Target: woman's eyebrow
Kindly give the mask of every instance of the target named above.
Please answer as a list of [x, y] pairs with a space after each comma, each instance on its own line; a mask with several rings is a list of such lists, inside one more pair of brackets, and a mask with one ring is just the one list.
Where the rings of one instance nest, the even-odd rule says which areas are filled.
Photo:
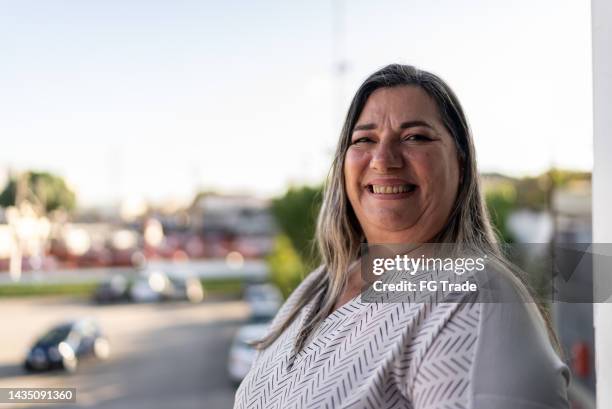
[[368, 124], [357, 125], [353, 128], [353, 132], [363, 130], [371, 130], [376, 129], [376, 124], [372, 123], [368, 123]]
[[[407, 121], [400, 124], [400, 129], [406, 129], [414, 127], [423, 126], [429, 128], [433, 130], [434, 128], [428, 123], [422, 120], [415, 120], [411, 121]], [[372, 123], [363, 124], [357, 125], [353, 128], [353, 132], [357, 131], [366, 130], [373, 130], [377, 128], [376, 124]]]
[[433, 130], [433, 127], [428, 123], [424, 121], [420, 120], [416, 120], [412, 121], [409, 121], [403, 122], [400, 126], [401, 129], [405, 129], [415, 127], [421, 126], [429, 128]]

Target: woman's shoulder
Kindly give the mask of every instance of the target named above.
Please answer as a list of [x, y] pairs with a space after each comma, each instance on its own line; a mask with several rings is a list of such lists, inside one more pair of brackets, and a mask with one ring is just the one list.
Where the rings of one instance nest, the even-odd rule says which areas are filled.
[[486, 407], [512, 408], [519, 407], [558, 408], [567, 407], [567, 389], [571, 377], [569, 369], [557, 353], [549, 337], [547, 327], [535, 301], [530, 295], [526, 287], [510, 270], [502, 268], [492, 268], [478, 278], [479, 286], [477, 301], [481, 306], [472, 372], [471, 384], [473, 408]]
[[286, 319], [300, 302], [302, 298], [311, 286], [317, 281], [322, 279], [324, 272], [324, 266], [320, 266], [306, 275], [300, 283], [290, 294], [280, 308], [271, 324], [271, 328], [281, 323]]
[[415, 398], [428, 387], [436, 389], [445, 372], [462, 373], [469, 397], [469, 408], [566, 408], [570, 372], [567, 366], [556, 352], [548, 336], [546, 325], [534, 301], [530, 298], [526, 288], [510, 271], [499, 268], [491, 268], [469, 278], [478, 284], [477, 292], [469, 294], [451, 293], [450, 302], [433, 303], [423, 310], [429, 311], [418, 330], [415, 349], [420, 349], [419, 353], [411, 357], [411, 362], [416, 364], [408, 374], [406, 381]]
[[320, 266], [307, 274], [304, 278], [298, 285], [291, 293], [288, 297], [283, 307], [287, 308], [297, 304], [304, 294], [317, 282], [323, 278], [324, 270], [324, 266]]

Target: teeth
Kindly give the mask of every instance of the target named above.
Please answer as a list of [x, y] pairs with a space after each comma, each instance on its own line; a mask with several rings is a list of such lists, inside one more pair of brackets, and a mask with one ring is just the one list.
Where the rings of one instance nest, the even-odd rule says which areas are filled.
[[407, 192], [413, 190], [413, 185], [372, 185], [372, 191], [377, 194], [394, 194]]

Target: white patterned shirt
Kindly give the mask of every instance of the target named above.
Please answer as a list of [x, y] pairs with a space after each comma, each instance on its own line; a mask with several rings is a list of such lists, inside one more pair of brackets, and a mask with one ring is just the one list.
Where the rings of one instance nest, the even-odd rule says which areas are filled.
[[[315, 308], [316, 298], [307, 304], [292, 323], [271, 346], [259, 352], [250, 371], [237, 390], [234, 409], [347, 408], [398, 408], [421, 409], [445, 408], [530, 409], [568, 408], [567, 391], [570, 376], [568, 368], [555, 353], [548, 339], [541, 320], [530, 306], [521, 302], [486, 303], [478, 292], [472, 296], [462, 296], [461, 302], [394, 302], [382, 303], [364, 302], [357, 296], [331, 313], [310, 335], [304, 348], [295, 355], [293, 348], [295, 339], [307, 315]], [[279, 325], [317, 274], [313, 271], [298, 287], [287, 300], [272, 323], [272, 328]], [[515, 294], [506, 280], [498, 280], [497, 287], [507, 294]]]

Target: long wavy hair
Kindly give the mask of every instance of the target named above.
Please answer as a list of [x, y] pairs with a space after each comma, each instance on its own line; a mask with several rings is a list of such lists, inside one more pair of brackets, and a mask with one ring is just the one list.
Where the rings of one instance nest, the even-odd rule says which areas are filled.
[[[302, 349], [308, 336], [332, 311], [346, 285], [350, 266], [359, 259], [361, 244], [366, 240], [347, 196], [343, 170], [346, 153], [350, 145], [352, 131], [370, 95], [376, 90], [383, 87], [410, 86], [420, 87], [434, 100], [443, 123], [453, 138], [458, 153], [461, 178], [457, 196], [446, 225], [430, 242], [460, 244], [467, 248], [478, 249], [497, 260], [502, 273], [508, 274], [516, 285], [525, 301], [534, 301], [523, 278], [502, 255], [481, 192], [472, 135], [468, 123], [458, 99], [449, 86], [439, 77], [429, 72], [407, 65], [391, 64], [375, 72], [367, 78], [357, 91], [349, 107], [342, 129], [324, 191], [322, 206], [317, 220], [316, 239], [323, 265], [313, 273], [321, 276], [311, 282], [285, 317], [267, 336], [255, 345], [259, 348], [265, 348], [273, 343], [297, 316], [304, 306], [315, 297], [320, 296], [319, 307], [307, 317], [295, 341], [295, 352]], [[546, 326], [551, 340], [557, 351], [561, 352], [547, 311], [538, 303], [539, 312]]]

